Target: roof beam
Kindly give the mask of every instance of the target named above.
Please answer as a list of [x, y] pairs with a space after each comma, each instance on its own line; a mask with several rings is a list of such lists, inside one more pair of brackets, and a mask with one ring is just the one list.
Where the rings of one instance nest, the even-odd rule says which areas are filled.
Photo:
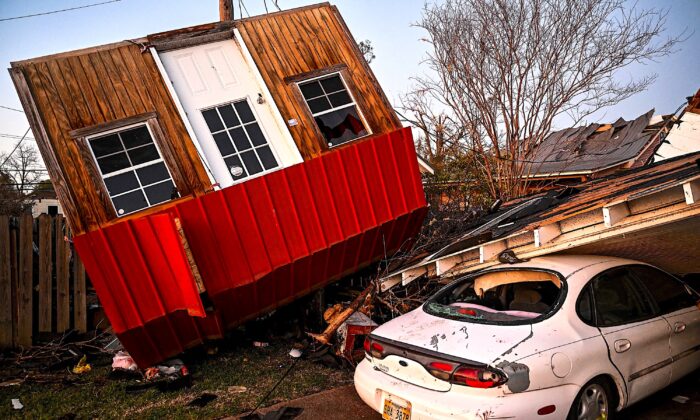
[[534, 239], [535, 247], [540, 247], [544, 244], [548, 243], [557, 237], [561, 235], [561, 230], [558, 222], [550, 224], [541, 226], [533, 231], [534, 235]]
[[630, 211], [626, 202], [618, 203], [603, 207], [603, 215], [604, 223], [606, 227], [611, 227], [617, 224], [626, 217], [630, 215]]
[[503, 239], [495, 242], [487, 243], [479, 247], [480, 259], [480, 264], [485, 262], [496, 258], [500, 253], [506, 249], [506, 243]]
[[452, 268], [463, 261], [461, 254], [456, 255], [436, 260], [436, 273], [439, 277], [444, 274]]
[[695, 203], [700, 202], [700, 179], [695, 179], [682, 184], [683, 188], [686, 204], [690, 205]]
[[401, 275], [401, 282], [404, 286], [415, 280], [423, 275], [427, 274], [428, 270], [427, 266], [420, 266], [418, 267], [412, 268], [402, 272]]

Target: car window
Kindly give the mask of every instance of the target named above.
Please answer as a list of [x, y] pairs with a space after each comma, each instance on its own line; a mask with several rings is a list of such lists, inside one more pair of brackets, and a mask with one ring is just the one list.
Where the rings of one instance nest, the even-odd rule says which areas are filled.
[[559, 275], [548, 271], [529, 269], [509, 269], [488, 271], [457, 280], [429, 299], [423, 307], [427, 313], [441, 317], [477, 322], [506, 324], [511, 323], [526, 323], [549, 316], [557, 306], [563, 294], [564, 283]]
[[650, 294], [656, 302], [662, 314], [666, 314], [681, 309], [694, 306], [697, 299], [686, 287], [682, 282], [662, 271], [650, 266], [635, 266], [629, 268], [639, 280], [648, 290]]
[[580, 318], [586, 323], [590, 325], [594, 325], [594, 320], [593, 303], [592, 301], [590, 287], [587, 285], [582, 291], [577, 301], [576, 310]]
[[619, 268], [604, 272], [592, 281], [592, 287], [596, 310], [596, 317], [598, 326], [612, 326], [644, 320], [654, 316], [654, 309], [652, 303], [642, 290], [627, 268]]

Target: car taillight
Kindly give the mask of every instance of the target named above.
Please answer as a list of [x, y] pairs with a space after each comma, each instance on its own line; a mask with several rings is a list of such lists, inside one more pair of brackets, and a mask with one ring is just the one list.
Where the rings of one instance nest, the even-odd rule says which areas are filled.
[[444, 362], [431, 362], [428, 369], [431, 374], [439, 379], [446, 380], [444, 381], [449, 381], [455, 366], [452, 364]]
[[497, 386], [505, 382], [505, 378], [499, 373], [490, 369], [468, 366], [461, 366], [453, 373], [451, 382], [455, 384], [464, 385], [471, 387], [482, 388], [489, 388]]
[[376, 358], [380, 358], [380, 359], [384, 357], [384, 348], [379, 342], [373, 341], [368, 337], [364, 341], [363, 345], [365, 352], [369, 355]]

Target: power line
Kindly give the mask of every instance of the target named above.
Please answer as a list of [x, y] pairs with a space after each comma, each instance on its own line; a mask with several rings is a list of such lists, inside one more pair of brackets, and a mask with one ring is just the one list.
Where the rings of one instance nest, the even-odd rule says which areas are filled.
[[24, 111], [20, 109], [4, 106], [0, 105], [0, 108], [9, 110], [19, 112], [24, 113]]
[[[5, 138], [15, 140], [20, 140], [22, 137], [23, 136], [10, 134], [4, 133], [0, 133], [0, 138]], [[25, 140], [36, 141], [36, 139], [32, 137], [25, 137]]]
[[0, 22], [27, 18], [46, 15], [70, 11], [92, 7], [106, 4], [119, 2], [122, 0], [112, 0], [80, 6], [52, 11], [33, 14], [6, 18], [1, 18]]
[[17, 144], [7, 156], [0, 166], [2, 168], [5, 164], [10, 158], [14, 152], [18, 149], [22, 142], [29, 132], [31, 128], [28, 128], [27, 130]]

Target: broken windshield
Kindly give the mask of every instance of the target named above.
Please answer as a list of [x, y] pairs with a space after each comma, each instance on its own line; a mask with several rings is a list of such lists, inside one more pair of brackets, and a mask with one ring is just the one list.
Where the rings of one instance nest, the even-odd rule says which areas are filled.
[[423, 308], [428, 313], [435, 316], [474, 322], [517, 324], [535, 322], [548, 316], [555, 311], [563, 297], [564, 283], [558, 275], [548, 271], [528, 269], [507, 269], [491, 271], [459, 279], [443, 289], [427, 301]]

